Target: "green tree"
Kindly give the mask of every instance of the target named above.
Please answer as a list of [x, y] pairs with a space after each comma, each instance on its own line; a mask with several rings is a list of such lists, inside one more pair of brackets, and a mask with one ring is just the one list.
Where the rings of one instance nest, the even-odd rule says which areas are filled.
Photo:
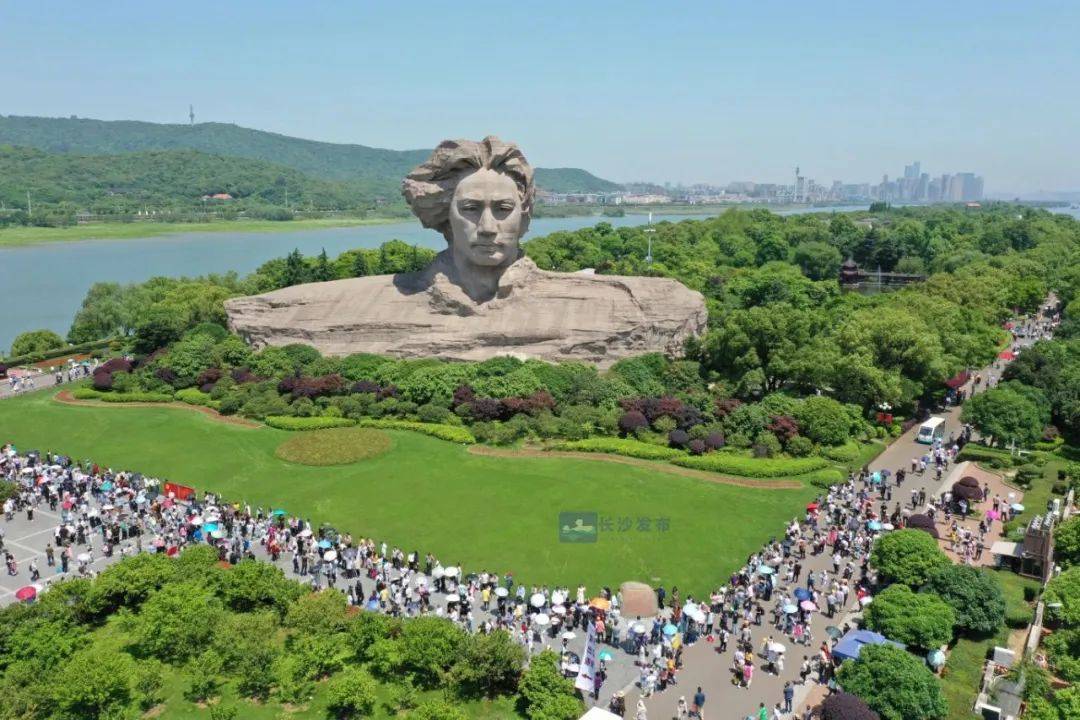
[[349, 667], [329, 680], [327, 687], [327, 707], [336, 717], [344, 719], [358, 717], [370, 714], [376, 703], [376, 683], [367, 671], [357, 667]]
[[951, 564], [950, 559], [939, 549], [936, 539], [921, 530], [905, 529], [884, 534], [878, 538], [873, 547], [870, 559], [871, 565], [878, 570], [879, 578], [887, 582], [900, 582], [912, 587], [921, 587], [935, 570]]
[[990, 572], [979, 570], [969, 566], [951, 564], [936, 569], [931, 572], [922, 591], [935, 593], [951, 606], [955, 614], [956, 626], [966, 632], [982, 635], [989, 634], [1000, 628], [1004, 620], [1006, 605], [1000, 584]]
[[1073, 686], [1056, 692], [1051, 699], [1040, 697], [1034, 697], [1027, 701], [1027, 707], [1023, 716], [1025, 720], [1074, 720], [1080, 716], [1080, 686]]
[[991, 437], [995, 445], [1002, 446], [1014, 441], [1021, 446], [1030, 446], [1038, 440], [1049, 418], [1047, 412], [1029, 395], [1020, 391], [1020, 385], [1016, 383], [1005, 383], [972, 397], [964, 404], [961, 417], [964, 422], [971, 423], [983, 436]]
[[131, 680], [136, 666], [129, 656], [115, 650], [92, 647], [75, 654], [60, 673], [55, 682], [55, 700], [62, 717], [94, 719], [107, 717], [128, 705], [132, 697]]
[[400, 641], [401, 660], [404, 668], [414, 673], [419, 683], [430, 686], [438, 682], [442, 673], [449, 669], [458, 659], [465, 646], [466, 635], [460, 628], [444, 619], [435, 617], [421, 617], [406, 622], [403, 626]]
[[1055, 560], [1065, 567], [1080, 565], [1080, 516], [1075, 516], [1055, 527], [1053, 532]]
[[1073, 566], [1055, 577], [1047, 584], [1043, 597], [1047, 610], [1047, 615], [1050, 619], [1059, 621], [1068, 627], [1080, 627], [1080, 566]]
[[813, 396], [807, 398], [803, 403], [794, 409], [794, 415], [799, 424], [802, 434], [816, 442], [828, 445], [841, 445], [848, 441], [852, 422], [851, 417], [842, 404], [833, 399], [822, 396]]
[[951, 606], [933, 592], [914, 593], [907, 585], [895, 584], [875, 595], [873, 603], [864, 610], [867, 626], [891, 639], [926, 650], [936, 648], [951, 642], [955, 615]]
[[336, 590], [327, 589], [316, 593], [309, 593], [300, 597], [289, 606], [285, 619], [285, 625], [303, 634], [317, 635], [344, 632], [348, 627], [347, 601], [344, 595]]
[[370, 263], [368, 259], [366, 251], [362, 250], [358, 250], [355, 255], [352, 267], [352, 275], [355, 277], [364, 277], [372, 274]]
[[236, 612], [250, 612], [258, 609], [269, 608], [283, 613], [289, 604], [306, 592], [304, 586], [286, 578], [281, 569], [271, 564], [254, 560], [244, 560], [233, 567], [223, 577], [221, 596], [227, 606]]
[[286, 258], [281, 283], [283, 287], [288, 287], [304, 283], [309, 280], [309, 272], [303, 257], [298, 249], [294, 249]]
[[884, 720], [935, 720], [944, 716], [948, 708], [937, 679], [923, 661], [906, 651], [891, 645], [867, 646], [861, 648], [858, 660], [844, 662], [836, 676], [843, 690], [861, 697]]
[[811, 241], [803, 243], [796, 247], [794, 255], [794, 261], [802, 270], [805, 275], [813, 280], [829, 280], [838, 278], [839, 269], [843, 261], [840, 251], [828, 243]]
[[133, 349], [138, 353], [146, 354], [167, 346], [180, 338], [185, 328], [184, 319], [165, 307], [152, 307], [138, 323], [134, 330], [134, 338]]
[[515, 692], [523, 669], [525, 657], [523, 648], [504, 631], [496, 631], [491, 633], [480, 633], [467, 636], [464, 649], [451, 670], [449, 681], [466, 695], [492, 697], [502, 694], [511, 694]]
[[532, 658], [529, 668], [523, 674], [520, 685], [520, 692], [524, 701], [526, 715], [532, 720], [572, 720], [580, 715], [580, 702], [577, 698], [573, 683], [559, 672], [557, 656], [551, 650], [545, 650]]
[[57, 333], [46, 329], [40, 329], [19, 334], [12, 343], [10, 356], [19, 356], [43, 352], [63, 347], [65, 342]]
[[132, 647], [140, 653], [166, 661], [176, 662], [185, 660], [200, 649], [208, 645], [222, 616], [220, 604], [209, 589], [194, 583], [169, 584], [155, 593], [143, 604], [141, 612], [133, 618], [130, 635]]
[[323, 248], [315, 260], [315, 264], [311, 272], [311, 281], [318, 282], [328, 281], [334, 279], [334, 271], [330, 264], [325, 248]]

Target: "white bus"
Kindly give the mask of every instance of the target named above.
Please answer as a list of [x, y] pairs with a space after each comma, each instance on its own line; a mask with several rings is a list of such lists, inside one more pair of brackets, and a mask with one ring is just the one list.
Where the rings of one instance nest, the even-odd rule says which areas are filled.
[[917, 441], [924, 444], [933, 444], [939, 440], [943, 440], [945, 429], [945, 419], [942, 417], [932, 417], [920, 426], [917, 436]]

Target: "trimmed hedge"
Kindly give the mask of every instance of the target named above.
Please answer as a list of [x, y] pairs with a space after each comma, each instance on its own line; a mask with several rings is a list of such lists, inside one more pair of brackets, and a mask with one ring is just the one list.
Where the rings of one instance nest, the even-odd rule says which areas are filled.
[[80, 387], [72, 391], [73, 398], [84, 400], [98, 400], [111, 403], [137, 402], [144, 403], [167, 403], [174, 401], [174, 395], [167, 393], [143, 392], [136, 391], [130, 392], [109, 392], [96, 390], [90, 387]]
[[812, 485], [826, 490], [834, 485], [844, 482], [846, 478], [845, 474], [839, 470], [831, 468], [826, 468], [802, 476], [798, 479], [806, 480]]
[[672, 460], [674, 464], [690, 468], [711, 471], [725, 474], [756, 478], [790, 477], [802, 475], [829, 467], [829, 462], [821, 457], [798, 458], [753, 458], [725, 453], [714, 453], [709, 455], [677, 458]]
[[839, 446], [825, 446], [821, 448], [820, 453], [825, 458], [841, 463], [848, 463], [857, 459], [860, 453], [860, 445], [855, 442], [850, 442]]
[[203, 392], [196, 388], [186, 388], [175, 392], [176, 399], [185, 403], [192, 405], [209, 407], [215, 409], [220, 409], [220, 401], [213, 399], [210, 394]]
[[977, 445], [973, 443], [969, 443], [962, 448], [957, 457], [957, 461], [970, 461], [986, 463], [996, 468], [1004, 468], [1011, 467], [1014, 463], [1014, 459], [1008, 452]]
[[265, 424], [273, 428], [291, 431], [304, 431], [356, 426], [356, 421], [348, 418], [321, 417], [269, 416], [264, 419]]
[[3, 364], [12, 367], [24, 364], [31, 364], [69, 355], [87, 353], [91, 351], [109, 346], [112, 341], [107, 339], [72, 345], [67, 345], [42, 352], [10, 357], [3, 360]]
[[389, 419], [378, 419], [367, 418], [359, 420], [359, 426], [364, 427], [383, 429], [403, 430], [419, 432], [433, 437], [451, 442], [467, 444], [475, 444], [476, 440], [472, 433], [465, 427], [451, 425]]
[[633, 439], [625, 439], [610, 437], [597, 437], [574, 441], [567, 441], [556, 443], [552, 449], [566, 451], [601, 453], [608, 453], [649, 460], [669, 460], [675, 458], [685, 457], [686, 453], [682, 450], [643, 442]]

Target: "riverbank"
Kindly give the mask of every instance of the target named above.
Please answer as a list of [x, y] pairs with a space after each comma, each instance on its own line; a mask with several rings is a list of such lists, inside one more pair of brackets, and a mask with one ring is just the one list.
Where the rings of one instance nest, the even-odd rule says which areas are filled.
[[167, 222], [95, 223], [62, 227], [19, 227], [0, 229], [0, 247], [19, 247], [47, 243], [105, 239], [143, 239], [150, 237], [188, 233], [221, 232], [243, 232], [272, 233], [400, 223], [408, 219], [402, 218], [379, 218], [333, 217], [282, 221], [240, 219], [193, 223]]

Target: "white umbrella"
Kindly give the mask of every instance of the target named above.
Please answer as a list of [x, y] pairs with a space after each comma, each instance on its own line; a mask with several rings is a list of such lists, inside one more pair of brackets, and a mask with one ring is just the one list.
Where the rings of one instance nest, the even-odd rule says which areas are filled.
[[329, 550], [323, 555], [323, 559], [331, 562], [336, 560], [338, 556], [337, 552], [333, 550]]
[[873, 602], [873, 597], [868, 595], [863, 597], [859, 600], [860, 604], [865, 607]]
[[445, 568], [444, 572], [446, 577], [457, 577], [459, 573], [459, 568], [453, 566]]
[[576, 633], [571, 631], [567, 631], [562, 634], [562, 638], [566, 640], [572, 640], [576, 638]]
[[305, 528], [298, 533], [298, 537], [305, 538], [311, 537], [313, 533], [309, 528]]
[[695, 607], [684, 609], [684, 614], [695, 622], [702, 623], [706, 621], [706, 615], [700, 608]]
[[91, 561], [91, 555], [88, 553], [82, 553], [77, 556], [77, 560], [84, 563]]
[[538, 608], [542, 607], [546, 604], [546, 600], [545, 596], [541, 593], [536, 593], [531, 596], [530, 603], [533, 606]]
[[495, 595], [498, 597], [507, 597], [509, 593], [505, 587], [497, 587], [495, 590]]
[[780, 643], [776, 642], [772, 642], [767, 645], [767, 651], [777, 654], [782, 654], [786, 652], [786, 646]]
[[204, 519], [199, 516], [193, 516], [189, 521], [189, 523], [195, 526], [200, 526], [204, 523]]
[[447, 604], [460, 603], [460, 597], [456, 594], [452, 594], [447, 597]]
[[568, 612], [564, 605], [557, 605], [552, 607], [552, 613], [558, 615], [564, 615]]
[[643, 634], [646, 630], [645, 625], [641, 623], [638, 623], [632, 626], [632, 630], [637, 634]]
[[437, 565], [432, 572], [432, 577], [436, 579], [440, 579], [444, 577], [446, 573], [444, 569], [441, 565]]
[[565, 602], [566, 598], [565, 593], [558, 591], [553, 591], [551, 601], [553, 605], [559, 605]]
[[538, 626], [544, 626], [550, 624], [550, 619], [548, 615], [541, 613], [534, 616], [533, 622]]
[[101, 510], [106, 511], [110, 511], [114, 509], [114, 505], [110, 504], [105, 504], [101, 506]]

